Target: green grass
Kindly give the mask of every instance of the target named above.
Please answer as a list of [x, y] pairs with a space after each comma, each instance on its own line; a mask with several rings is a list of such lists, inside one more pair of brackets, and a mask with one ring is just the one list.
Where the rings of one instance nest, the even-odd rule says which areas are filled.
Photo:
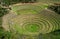
[[[14, 27], [18, 33], [26, 35], [27, 34], [28, 36], [31, 32], [32, 33], [38, 32], [40, 27], [38, 25], [34, 24], [28, 24], [24, 27], [26, 28], [23, 28], [18, 24], [17, 23], [11, 26]], [[29, 32], [30, 32], [30, 33], [29, 34]]]
[[27, 13], [36, 14], [42, 10], [48, 7], [48, 4], [43, 4], [37, 5], [33, 5], [29, 4], [31, 5], [26, 4], [24, 5], [19, 5], [11, 6], [13, 12], [15, 12], [17, 14], [26, 14]]
[[37, 12], [36, 11], [31, 9], [32, 10], [28, 9], [22, 9], [24, 10], [19, 10], [15, 12], [19, 15], [20, 14], [26, 14], [27, 13], [28, 14], [33, 13], [31, 14], [36, 14]]
[[27, 31], [32, 32], [38, 32], [39, 28], [40, 28], [39, 25], [33, 24], [29, 24], [25, 25], [27, 27], [25, 27]]

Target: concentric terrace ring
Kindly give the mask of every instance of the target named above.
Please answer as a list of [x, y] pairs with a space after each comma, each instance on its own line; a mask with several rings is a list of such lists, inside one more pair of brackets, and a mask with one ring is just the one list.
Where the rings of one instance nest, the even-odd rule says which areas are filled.
[[42, 33], [43, 34], [50, 33], [52, 31], [59, 29], [59, 25], [58, 22], [59, 20], [55, 17], [52, 15], [51, 16], [47, 15], [43, 16], [45, 15], [41, 13], [37, 14], [25, 14], [19, 15], [14, 18], [10, 19], [11, 23], [12, 21], [11, 25], [14, 29], [15, 27], [15, 30], [19, 32], [20, 34], [31, 35], [36, 35]]

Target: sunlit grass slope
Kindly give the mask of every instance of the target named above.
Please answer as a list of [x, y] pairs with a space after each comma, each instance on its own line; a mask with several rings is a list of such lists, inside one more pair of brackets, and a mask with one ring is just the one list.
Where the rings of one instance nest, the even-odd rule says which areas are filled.
[[48, 7], [48, 4], [41, 4], [37, 5], [39, 4], [34, 5], [30, 4], [24, 4], [20, 5], [16, 5], [11, 7], [13, 12], [15, 12], [17, 14], [24, 14], [28, 13], [29, 15], [29, 13], [34, 14], [36, 14], [42, 10]]

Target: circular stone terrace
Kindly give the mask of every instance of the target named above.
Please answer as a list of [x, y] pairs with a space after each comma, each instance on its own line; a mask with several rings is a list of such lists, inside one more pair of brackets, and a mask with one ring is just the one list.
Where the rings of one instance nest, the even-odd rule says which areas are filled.
[[60, 23], [59, 25], [60, 21], [60, 15], [59, 15], [54, 12], [50, 10], [44, 9], [48, 7], [47, 6], [46, 4], [44, 5], [31, 5], [27, 4], [29, 5], [23, 5], [19, 6], [21, 5], [15, 6], [10, 7], [12, 8], [12, 9], [9, 14], [5, 15], [3, 18], [3, 26], [7, 31], [7, 27], [9, 31], [10, 29], [10, 28], [15, 30], [16, 31], [21, 34], [28, 35], [35, 35], [42, 34], [51, 33], [49, 32], [54, 31], [60, 29]]

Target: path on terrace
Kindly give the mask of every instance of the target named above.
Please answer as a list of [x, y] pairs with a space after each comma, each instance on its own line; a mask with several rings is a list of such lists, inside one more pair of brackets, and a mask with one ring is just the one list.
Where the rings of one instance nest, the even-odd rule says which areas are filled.
[[9, 28], [8, 19], [16, 15], [13, 14], [13, 12], [11, 12], [7, 14], [2, 17], [3, 21], [2, 25], [4, 29], [9, 31]]

